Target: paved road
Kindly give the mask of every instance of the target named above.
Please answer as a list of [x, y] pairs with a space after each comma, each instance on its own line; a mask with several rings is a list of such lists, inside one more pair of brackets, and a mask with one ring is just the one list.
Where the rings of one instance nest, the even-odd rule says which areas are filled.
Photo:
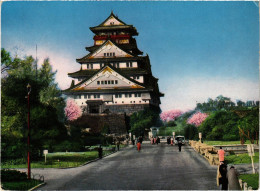
[[216, 185], [216, 167], [209, 166], [208, 162], [198, 154], [189, 146], [182, 146], [182, 152], [179, 152], [177, 146], [169, 146], [165, 144], [157, 145], [143, 144], [141, 152], [139, 152], [134, 148], [127, 148], [100, 160], [81, 167], [68, 169], [33, 169], [32, 172], [44, 175], [47, 184], [39, 189], [44, 190], [216, 190], [220, 189]]

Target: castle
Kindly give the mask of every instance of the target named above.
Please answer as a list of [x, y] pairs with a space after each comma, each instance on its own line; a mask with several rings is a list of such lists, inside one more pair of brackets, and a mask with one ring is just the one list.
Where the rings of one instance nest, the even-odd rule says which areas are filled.
[[70, 87], [62, 92], [69, 97], [74, 99], [77, 104], [81, 107], [85, 114], [92, 114], [101, 115], [105, 113], [108, 114], [122, 114], [129, 116], [133, 113], [151, 107], [155, 107], [159, 108], [160, 102], [160, 98], [164, 95], [159, 91], [158, 84], [158, 79], [153, 76], [152, 74], [149, 56], [142, 56], [143, 52], [138, 49], [136, 41], [134, 37], [138, 35], [136, 28], [132, 25], [129, 25], [122, 21], [111, 12], [108, 18], [97, 26], [89, 28], [94, 34], [94, 45], [85, 48], [89, 53], [85, 56], [75, 60], [81, 65], [80, 70], [67, 75], [73, 79]]

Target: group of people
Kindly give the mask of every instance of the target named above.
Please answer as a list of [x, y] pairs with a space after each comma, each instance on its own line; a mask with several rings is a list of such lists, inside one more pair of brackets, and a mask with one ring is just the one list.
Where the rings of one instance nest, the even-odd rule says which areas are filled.
[[157, 136], [155, 137], [151, 137], [151, 144], [157, 144], [157, 146], [160, 142], [160, 138]]
[[229, 170], [228, 170], [227, 166], [224, 161], [224, 159], [225, 151], [224, 151], [221, 146], [219, 151], [218, 149], [219, 161], [220, 163], [218, 167], [217, 176], [217, 186], [222, 185], [221, 189], [224, 190], [241, 190], [241, 189], [238, 178], [239, 174], [237, 171], [234, 166], [231, 166]]

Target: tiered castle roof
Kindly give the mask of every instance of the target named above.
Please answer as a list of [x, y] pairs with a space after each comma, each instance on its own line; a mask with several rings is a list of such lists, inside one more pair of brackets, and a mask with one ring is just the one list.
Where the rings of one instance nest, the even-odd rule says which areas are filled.
[[[149, 57], [148, 55], [144, 56], [139, 56], [143, 53], [137, 48], [136, 40], [132, 37], [138, 35], [136, 28], [131, 25], [127, 25], [111, 12], [110, 16], [103, 22], [99, 25], [94, 27], [90, 27], [90, 30], [95, 34], [94, 38], [94, 45], [86, 48], [89, 53], [85, 56], [75, 60], [82, 65], [91, 64], [100, 64], [100, 68], [83, 69], [83, 67], [78, 71], [67, 74], [73, 78], [84, 79], [77, 84], [72, 84], [72, 86], [66, 90], [64, 90], [65, 93], [82, 92], [92, 92], [97, 93], [108, 92], [133, 91], [148, 91], [159, 97], [163, 96], [163, 94], [159, 92], [158, 83], [158, 79], [154, 77], [153, 78]], [[105, 72], [110, 75], [121, 76], [121, 80], [128, 84], [121, 87], [117, 86], [110, 88], [102, 88], [98, 87], [94, 88], [88, 88], [88, 84], [96, 80], [97, 76], [99, 76]], [[112, 64], [120, 62], [137, 62], [137, 67], [116, 67]], [[130, 77], [138, 75], [145, 77], [143, 83], [140, 82]]]

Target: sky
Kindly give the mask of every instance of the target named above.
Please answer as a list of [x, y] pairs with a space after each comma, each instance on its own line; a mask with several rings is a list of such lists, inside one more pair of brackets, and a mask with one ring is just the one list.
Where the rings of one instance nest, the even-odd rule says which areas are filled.
[[243, 101], [252, 100], [259, 100], [259, 11], [258, 4], [250, 1], [203, 2], [181, 1], [113, 1], [62, 1], [58, 2], [42, 1], [18, 1], [14, 2], [3, 2], [1, 8], [1, 46], [14, 55], [16, 54], [21, 57], [28, 55], [36, 56], [36, 43], [37, 47], [38, 66], [40, 66], [44, 58], [49, 57], [53, 70], [57, 70], [56, 80], [61, 90], [69, 87], [72, 79], [68, 77], [67, 73], [78, 71], [81, 65], [75, 61], [89, 53], [84, 48], [93, 45], [93, 34], [88, 28], [101, 24], [109, 15], [112, 11], [124, 22], [135, 26], [140, 35], [136, 37], [138, 48], [150, 57], [153, 75], [159, 79], [159, 90], [166, 95], [161, 98], [161, 107], [162, 111], [177, 109], [185, 111], [195, 108], [197, 102], [203, 102], [210, 98], [214, 99], [219, 95], [229, 97], [234, 101], [239, 99]]

